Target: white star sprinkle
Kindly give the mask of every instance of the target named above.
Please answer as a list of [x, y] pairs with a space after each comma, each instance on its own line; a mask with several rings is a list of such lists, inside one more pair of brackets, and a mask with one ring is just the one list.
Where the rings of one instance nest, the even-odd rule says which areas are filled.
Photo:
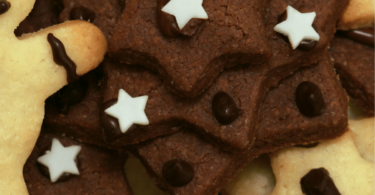
[[203, 19], [208, 19], [208, 16], [202, 5], [203, 1], [204, 0], [172, 0], [166, 4], [162, 9], [162, 11], [175, 16], [178, 25], [181, 30], [187, 23], [188, 23], [190, 19], [194, 18]]
[[51, 182], [56, 182], [60, 176], [66, 173], [72, 174], [79, 175], [79, 171], [75, 162], [75, 159], [79, 152], [80, 152], [81, 148], [80, 146], [74, 146], [64, 147], [60, 142], [58, 139], [54, 138], [52, 141], [51, 151], [49, 151], [44, 155], [38, 158], [37, 161], [47, 167], [48, 167], [50, 176]]
[[124, 133], [134, 124], [144, 125], [148, 125], [149, 123], [148, 119], [144, 111], [145, 108], [147, 103], [148, 97], [149, 96], [142, 96], [134, 98], [133, 98], [122, 89], [120, 89], [119, 92], [118, 99], [117, 103], [105, 110], [105, 113], [113, 117], [117, 118], [120, 126], [121, 132]]
[[307, 13], [301, 13], [289, 5], [287, 8], [287, 18], [284, 22], [280, 23], [274, 27], [274, 30], [288, 37], [293, 49], [296, 49], [303, 39], [304, 40], [310, 40], [319, 41], [320, 37], [319, 35], [312, 26], [313, 22], [315, 18], [316, 14], [315, 12]]

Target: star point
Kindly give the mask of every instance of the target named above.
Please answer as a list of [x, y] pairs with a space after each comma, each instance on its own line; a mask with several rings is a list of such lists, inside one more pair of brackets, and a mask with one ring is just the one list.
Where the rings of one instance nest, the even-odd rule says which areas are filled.
[[105, 110], [105, 113], [113, 117], [117, 118], [120, 126], [121, 132], [124, 133], [134, 124], [144, 125], [148, 125], [149, 123], [148, 119], [144, 111], [147, 103], [148, 97], [149, 96], [142, 96], [133, 98], [127, 93], [122, 89], [120, 89], [119, 92], [118, 99], [117, 103]]
[[37, 159], [37, 161], [48, 168], [50, 176], [51, 182], [56, 182], [59, 178], [59, 177], [65, 173], [79, 175], [79, 171], [75, 162], [75, 159], [82, 148], [79, 146], [74, 146], [64, 147], [60, 142], [58, 139], [54, 138], [52, 142], [51, 150], [49, 151], [45, 154]]
[[208, 19], [208, 16], [202, 5], [203, 1], [204, 0], [172, 0], [166, 4], [162, 9], [162, 11], [175, 16], [178, 25], [180, 29], [184, 28], [185, 25], [193, 18], [204, 19]]
[[288, 6], [287, 9], [287, 19], [284, 21], [276, 25], [274, 28], [275, 31], [280, 33], [288, 37], [293, 49], [296, 49], [303, 39], [304, 40], [310, 40], [319, 41], [320, 37], [319, 35], [312, 26], [313, 23], [316, 16], [316, 12], [305, 13], [301, 13], [297, 10], [290, 6]]

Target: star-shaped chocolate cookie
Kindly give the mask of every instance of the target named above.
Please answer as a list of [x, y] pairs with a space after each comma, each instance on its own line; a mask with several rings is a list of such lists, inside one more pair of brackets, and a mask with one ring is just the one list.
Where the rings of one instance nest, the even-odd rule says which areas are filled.
[[[180, 191], [198, 189], [194, 192], [205, 194], [216, 189], [215, 186], [221, 186], [227, 182], [240, 168], [244, 166], [253, 158], [261, 153], [268, 152], [279, 148], [296, 144], [306, 144], [324, 139], [335, 137], [342, 133], [346, 130], [347, 122], [346, 110], [347, 106], [347, 100], [345, 92], [341, 87], [335, 75], [330, 57], [326, 55], [322, 63], [304, 68], [281, 82], [278, 86], [268, 92], [263, 103], [260, 108], [261, 112], [258, 120], [260, 125], [258, 131], [254, 147], [248, 152], [248, 155], [225, 152], [195, 133], [191, 132], [191, 129], [185, 129], [177, 125], [173, 128], [167, 125], [147, 130], [147, 126], [140, 126], [131, 130], [130, 134], [122, 134], [108, 135], [108, 137], [122, 135], [124, 140], [127, 136], [135, 137], [135, 135], [143, 133], [150, 134], [158, 131], [172, 133], [181, 129], [180, 133], [156, 139], [152, 141], [141, 144], [138, 148], [138, 153], [142, 159], [155, 159], [151, 162], [159, 162], [154, 157], [160, 155], [159, 159], [165, 159], [157, 164], [152, 164], [146, 165], [153, 170], [160, 169], [165, 162], [186, 155], [185, 161], [189, 162], [188, 159], [193, 159], [193, 156], [202, 156], [206, 161], [201, 160], [197, 163], [191, 163], [195, 171], [197, 167], [203, 173], [209, 173], [212, 177], [205, 175], [197, 180], [194, 175], [194, 184], [189, 184], [181, 188], [170, 187], [169, 184], [159, 182], [160, 177], [153, 178], [158, 181], [159, 185], [167, 186], [168, 191], [175, 193]], [[316, 84], [321, 91], [326, 106], [321, 116], [314, 117], [307, 117], [301, 114], [295, 102], [295, 92], [299, 85], [305, 81], [309, 81]], [[156, 90], [156, 86], [163, 83], [161, 81], [158, 83], [149, 82], [153, 75], [147, 71], [134, 67], [134, 71], [128, 71], [129, 76], [141, 78], [136, 86], [142, 86], [149, 85], [150, 90]], [[74, 131], [65, 129], [67, 133], [85, 141], [93, 141], [88, 135], [84, 136], [77, 134], [74, 135]], [[88, 99], [76, 105], [71, 106], [72, 111], [84, 107], [91, 107]], [[97, 115], [98, 112], [77, 115], [84, 121], [86, 115]], [[96, 133], [96, 137], [101, 137], [101, 130], [99, 128], [90, 134]], [[160, 149], [160, 153], [154, 148], [155, 144]], [[55, 126], [59, 128], [60, 124], [55, 123]], [[80, 128], [88, 128], [85, 124]], [[69, 112], [65, 117], [71, 117]], [[70, 122], [70, 126], [73, 124], [80, 124]], [[174, 151], [173, 153], [165, 152], [167, 151]], [[144, 163], [152, 163], [145, 160]], [[115, 88], [112, 93], [116, 93]], [[63, 128], [58, 131], [63, 132]], [[212, 187], [212, 183], [217, 184]], [[178, 148], [175, 143], [179, 144]]]
[[[177, 24], [174, 18], [170, 20], [162, 15], [162, 9], [168, 1], [138, 0], [127, 0], [123, 14], [116, 27], [110, 43], [110, 55], [127, 64], [133, 64], [142, 65], [161, 74], [166, 83], [173, 91], [182, 96], [193, 97], [199, 94], [210, 85], [224, 67], [231, 67], [238, 64], [244, 64], [259, 65], [267, 61], [271, 54], [263, 22], [267, 1], [229, 1], [225, 0], [219, 1], [203, 0], [203, 7], [208, 16], [208, 20], [195, 22], [197, 19], [191, 20], [181, 31], [194, 31], [187, 36], [170, 37], [161, 29], [170, 28]], [[168, 27], [160, 27], [164, 24]]]
[[[267, 153], [286, 146], [297, 145], [301, 147], [314, 147], [310, 144], [340, 136], [347, 131], [347, 99], [345, 91], [341, 87], [333, 69], [333, 64], [328, 54], [319, 63], [299, 70], [289, 77], [281, 81], [278, 86], [270, 90], [262, 103], [258, 120], [260, 125], [257, 131], [254, 146], [248, 151], [244, 153], [232, 153], [224, 151], [209, 142], [189, 129], [183, 129], [179, 132], [172, 135], [165, 136], [136, 145], [133, 151], [141, 160], [146, 167], [151, 177], [160, 188], [171, 194], [215, 194], [226, 183], [239, 171], [255, 157], [263, 153]], [[307, 81], [317, 85], [322, 94], [326, 106], [321, 116], [309, 117], [302, 114], [296, 102], [296, 92], [300, 85]]]
[[[324, 45], [322, 41], [334, 34], [328, 30], [327, 34], [322, 34], [322, 38], [310, 52], [306, 52], [299, 49], [293, 50], [283, 38], [275, 32], [275, 47], [280, 49], [275, 58], [269, 61], [266, 65], [254, 66], [239, 66], [224, 70], [207, 90], [207, 91], [197, 97], [188, 99], [182, 98], [170, 92], [161, 77], [138, 66], [127, 66], [109, 58], [103, 63], [103, 67], [105, 76], [102, 83], [103, 105], [101, 105], [102, 111], [115, 103], [120, 89], [124, 90], [132, 97], [137, 97], [145, 95], [149, 97], [145, 111], [150, 123], [148, 126], [131, 126], [124, 135], [118, 128], [117, 119], [108, 116], [103, 111], [101, 117], [101, 123], [96, 120], [83, 118], [87, 115], [100, 118], [95, 114], [86, 113], [76, 110], [83, 115], [81, 119], [76, 118], [72, 115], [61, 116], [49, 114], [46, 118], [46, 124], [51, 125], [55, 124], [60, 131], [69, 133], [78, 139], [85, 140], [90, 143], [96, 143], [107, 145], [107, 147], [119, 147], [144, 141], [158, 136], [176, 131], [182, 125], [194, 130], [224, 149], [234, 151], [242, 151], [250, 149], [254, 142], [260, 103], [269, 87], [277, 83], [283, 76], [278, 70], [277, 64], [291, 64], [296, 67], [312, 63], [323, 56], [320, 50]], [[334, 25], [333, 19], [328, 20], [320, 18], [318, 23]], [[278, 9], [281, 13], [272, 15], [274, 24], [278, 22], [277, 16], [282, 15], [282, 9]], [[102, 131], [108, 143], [93, 141], [100, 139]], [[282, 7], [286, 2], [274, 0], [274, 4]], [[275, 69], [268, 76], [266, 69], [262, 67], [270, 67]], [[87, 106], [93, 99], [80, 105], [90, 108], [98, 105]], [[331, 6], [343, 3], [332, 1]], [[62, 126], [72, 127], [68, 130], [60, 127]], [[295, 3], [297, 8], [303, 5]], [[338, 12], [340, 8], [332, 8]], [[85, 109], [89, 112], [95, 109]], [[78, 128], [82, 131], [73, 130]]]
[[[64, 136], [62, 136], [52, 133], [50, 129], [43, 128], [36, 144], [24, 167], [23, 171], [26, 185], [30, 194], [46, 195], [55, 194], [78, 194], [82, 193], [95, 194], [99, 193], [110, 194], [116, 194], [133, 195], [123, 172], [123, 167], [127, 157], [125, 153], [79, 142]], [[64, 174], [54, 183], [51, 182], [49, 178], [49, 169], [36, 161], [43, 154], [51, 148], [51, 143], [53, 139], [58, 139], [64, 147], [76, 146], [80, 146], [81, 150], [77, 156], [75, 161], [79, 171], [79, 176], [68, 174]]]
[[[124, 63], [142, 65], [160, 74], [167, 87], [180, 96], [187, 97], [195, 97], [208, 88], [224, 67], [228, 68], [240, 64], [245, 64], [250, 67], [259, 67], [262, 76], [268, 78], [268, 84], [275, 85], [280, 80], [301, 66], [310, 64], [318, 61], [323, 51], [327, 48], [335, 30], [335, 24], [348, 2], [332, 0], [324, 4], [316, 1], [299, 1], [293, 0], [285, 1], [281, 0], [265, 1], [213, 1], [207, 0], [203, 2], [203, 7], [208, 14], [208, 19], [199, 23], [194, 19], [187, 26], [190, 30], [195, 29], [193, 33], [185, 32], [192, 37], [179, 36], [171, 38], [166, 31], [176, 31], [169, 29], [176, 26], [174, 18], [164, 15], [159, 11], [168, 1], [134, 0], [128, 0], [123, 14], [116, 27], [110, 43], [110, 55]], [[274, 31], [274, 27], [282, 21], [283, 14], [289, 4], [301, 12], [316, 12], [314, 23], [315, 28], [321, 39], [317, 42], [305, 42], [301, 48], [295, 51], [289, 45], [282, 35]]]

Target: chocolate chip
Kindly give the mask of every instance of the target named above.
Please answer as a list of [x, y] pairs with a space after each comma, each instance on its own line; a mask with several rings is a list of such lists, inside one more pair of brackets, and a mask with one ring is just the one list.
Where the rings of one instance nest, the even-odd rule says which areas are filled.
[[301, 186], [302, 192], [307, 195], [340, 195], [340, 194], [332, 179], [329, 175], [328, 171], [326, 169], [322, 168], [317, 168], [319, 169], [313, 169], [302, 178], [300, 182]]
[[309, 51], [315, 48], [315, 47], [317, 43], [317, 41], [313, 40], [302, 40], [298, 47], [296, 48], [304, 51]]
[[194, 171], [192, 166], [187, 162], [183, 160], [179, 159], [174, 159], [165, 163], [163, 167], [162, 172], [164, 179], [171, 185], [176, 187], [180, 187], [185, 185], [191, 182], [194, 176]]
[[214, 115], [219, 122], [224, 125], [232, 123], [235, 119], [237, 119], [241, 112], [241, 111], [236, 105], [233, 99], [225, 92], [219, 92], [213, 97], [212, 104], [212, 110]]
[[[42, 175], [50, 179], [50, 177], [49, 168], [38, 162], [37, 161], [37, 166]], [[56, 182], [61, 182], [66, 181], [74, 177], [77, 177], [77, 175], [67, 173], [63, 173], [58, 179]], [[40, 156], [45, 155], [47, 151], [50, 151], [51, 145], [49, 147], [41, 151], [43, 152], [38, 156]], [[80, 166], [80, 162], [78, 158], [78, 156], [75, 160], [76, 165], [77, 163], [77, 168], [81, 167]]]
[[6, 13], [9, 9], [11, 6], [11, 5], [8, 1], [4, 0], [0, 0], [0, 15]]
[[326, 105], [322, 94], [318, 86], [311, 82], [307, 81], [300, 83], [296, 91], [296, 103], [299, 110], [302, 114], [308, 117], [315, 117], [321, 115], [326, 107]]
[[137, 125], [132, 125], [127, 131], [126, 133], [122, 133], [119, 124], [118, 119], [115, 118], [105, 113], [105, 110], [110, 107], [116, 103], [117, 103], [117, 99], [113, 99], [106, 102], [102, 105], [102, 108], [100, 113], [101, 121], [101, 127], [103, 132], [103, 136], [104, 140], [108, 142], [112, 142], [132, 132], [136, 129]]
[[357, 41], [363, 44], [365, 44], [374, 47], [374, 28], [372, 27], [370, 28], [365, 28], [353, 30], [345, 31], [340, 31], [339, 33], [355, 41]]
[[88, 82], [85, 80], [81, 79], [77, 81], [72, 83], [71, 83], [59, 90], [56, 94], [57, 97], [56, 100], [57, 107], [62, 114], [67, 114], [69, 110], [69, 107], [78, 103], [82, 101], [84, 98], [86, 94], [88, 87]]
[[60, 65], [64, 67], [67, 73], [67, 79], [68, 83], [70, 83], [78, 80], [80, 78], [79, 77], [76, 73], [76, 65], [69, 57], [66, 53], [65, 47], [64, 46], [62, 42], [58, 39], [51, 33], [49, 33], [47, 37], [47, 39], [51, 47], [53, 55], [53, 58], [56, 64]]
[[70, 14], [70, 20], [81, 20], [88, 21], [92, 22], [95, 18], [95, 12], [85, 7], [81, 7], [76, 7], [71, 9]]

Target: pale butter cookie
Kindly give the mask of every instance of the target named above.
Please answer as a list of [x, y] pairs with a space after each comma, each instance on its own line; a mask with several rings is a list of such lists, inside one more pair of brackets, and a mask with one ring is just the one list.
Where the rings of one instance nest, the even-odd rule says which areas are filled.
[[0, 2], [5, 6], [0, 6], [0, 21], [1, 25], [0, 32], [0, 42], [1, 48], [0, 59], [0, 154], [3, 158], [0, 162], [0, 195], [13, 194], [21, 195], [28, 194], [22, 174], [24, 164], [31, 152], [39, 134], [41, 125], [44, 115], [44, 100], [67, 83], [67, 72], [64, 67], [57, 64], [54, 60], [52, 49], [47, 37], [55, 36], [53, 41], [59, 40], [61, 42], [55, 52], [62, 52], [61, 43], [65, 46], [66, 54], [58, 63], [71, 65], [69, 74], [74, 76], [81, 75], [95, 68], [102, 60], [107, 50], [107, 44], [103, 33], [95, 26], [87, 22], [79, 21], [69, 22], [54, 26], [32, 34], [25, 35], [18, 39], [13, 33], [18, 25], [28, 14], [32, 10], [35, 0], [9, 0]]
[[374, 117], [370, 117], [372, 118], [366, 118], [355, 120], [349, 120], [349, 128], [354, 132], [355, 142], [361, 156], [365, 159], [369, 161], [374, 162], [374, 138], [375, 138], [374, 134], [375, 126], [374, 121]]
[[350, 0], [350, 1], [349, 5], [341, 18], [338, 23], [337, 28], [341, 30], [358, 29], [358, 28], [373, 27], [374, 25], [374, 0]]
[[[252, 161], [252, 162], [229, 183], [225, 187], [226, 191], [231, 195], [246, 195], [250, 194], [255, 195], [268, 195], [272, 192], [275, 185], [275, 179], [270, 165], [268, 164], [270, 163], [266, 156], [260, 156]], [[349, 120], [349, 128], [353, 131], [356, 145], [360, 154], [364, 159], [369, 161], [374, 162], [374, 130], [375, 126], [374, 121], [374, 117], [370, 118], [365, 118], [353, 120]]]
[[226, 185], [224, 189], [226, 190], [228, 194], [233, 195], [269, 195], [272, 191], [275, 185], [275, 179], [270, 164], [270, 160], [266, 154], [260, 156], [256, 158], [246, 167], [230, 182]]
[[[358, 194], [367, 195], [374, 194], [374, 163], [365, 160], [361, 157], [355, 144], [353, 132], [349, 131], [342, 136], [336, 139], [321, 143], [315, 147], [311, 148], [305, 148], [293, 147], [284, 149], [270, 154], [271, 163], [276, 179], [276, 185], [271, 195], [297, 195], [306, 194], [306, 190], [317, 189], [316, 187], [322, 189], [321, 195], [328, 191], [337, 191], [342, 194]], [[304, 188], [305, 193], [302, 192], [302, 188]]]

